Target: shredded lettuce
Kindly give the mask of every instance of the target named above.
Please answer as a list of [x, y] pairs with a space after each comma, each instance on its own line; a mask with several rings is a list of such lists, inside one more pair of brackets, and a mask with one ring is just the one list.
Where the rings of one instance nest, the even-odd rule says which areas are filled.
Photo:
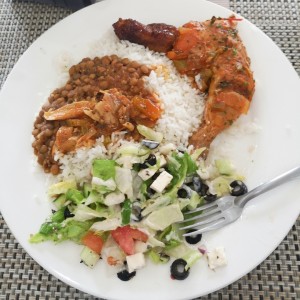
[[169, 159], [167, 165], [167, 169], [168, 171], [173, 177], [168, 189], [167, 192], [173, 191], [181, 186], [183, 183], [187, 174], [188, 167], [188, 163], [187, 159], [185, 155], [180, 156], [180, 155], [174, 152], [171, 157], [173, 159]]
[[174, 223], [165, 228], [159, 235], [157, 238], [165, 244], [164, 250], [168, 250], [172, 249], [181, 245], [182, 241], [182, 233], [179, 229], [179, 228], [178, 224]]
[[38, 233], [30, 237], [29, 241], [32, 243], [39, 243], [44, 241], [51, 240], [55, 242], [61, 242], [65, 240], [71, 240], [76, 243], [80, 243], [83, 236], [89, 229], [94, 222], [94, 220], [91, 220], [83, 222], [68, 219], [62, 223], [58, 223], [50, 222], [42, 224], [40, 229]]
[[195, 161], [189, 154], [185, 152], [183, 157], [187, 165], [186, 177], [187, 176], [188, 176], [195, 173], [197, 171], [198, 167]]
[[169, 226], [171, 227], [170, 229], [167, 233], [164, 238], [167, 241], [173, 240], [182, 241], [183, 239], [183, 234], [182, 230], [178, 229], [180, 228], [180, 225], [176, 223], [174, 223]]
[[154, 211], [149, 215], [147, 217], [144, 221], [146, 225], [155, 230], [163, 230], [172, 224], [184, 220], [183, 215], [180, 209], [179, 204], [172, 204], [158, 209]]
[[112, 218], [101, 221], [96, 222], [91, 226], [91, 230], [93, 230], [97, 232], [114, 230], [115, 229], [120, 226], [121, 226], [121, 218], [120, 218], [114, 217], [116, 218]]
[[151, 150], [147, 148], [140, 145], [136, 145], [130, 144], [131, 145], [124, 144], [126, 145], [122, 145], [117, 151], [118, 156], [119, 155], [126, 156], [134, 156], [141, 157], [145, 156], [149, 154]]
[[171, 248], [167, 250], [165, 250], [165, 253], [172, 257], [177, 258], [181, 258], [190, 251], [190, 248], [184, 243], [182, 243], [176, 247]]
[[202, 197], [200, 197], [198, 193], [194, 191], [192, 191], [191, 198], [189, 200], [189, 204], [188, 202], [187, 209], [189, 210], [193, 210], [202, 204], [204, 200]]
[[137, 128], [138, 132], [145, 137], [150, 140], [152, 140], [160, 143], [163, 139], [163, 134], [155, 131], [152, 129], [143, 125], [138, 125]]
[[83, 193], [76, 189], [72, 188], [70, 188], [66, 193], [66, 200], [69, 200], [76, 204], [79, 204], [83, 202], [84, 200], [84, 198]]
[[116, 183], [113, 178], [110, 178], [106, 180], [104, 180], [98, 177], [93, 177], [92, 180], [92, 188], [98, 191], [99, 193], [104, 194], [108, 192], [114, 191], [115, 190], [117, 186]]
[[[148, 238], [147, 242], [138, 242], [133, 240], [136, 253], [145, 253], [155, 263], [166, 263], [171, 257], [184, 259], [187, 263], [186, 268], [188, 269], [198, 261], [202, 255], [198, 250], [192, 249], [184, 242], [183, 233], [178, 222], [185, 220], [183, 212], [194, 209], [202, 205], [204, 199], [201, 195], [200, 183], [208, 185], [209, 192], [221, 196], [230, 192], [230, 182], [240, 178], [234, 171], [232, 164], [227, 159], [216, 159], [212, 165], [206, 165], [205, 161], [199, 157], [206, 148], [197, 149], [191, 154], [177, 150], [175, 145], [161, 146], [162, 151], [157, 148], [152, 150], [140, 144], [133, 142], [124, 142], [113, 155], [113, 159], [95, 159], [92, 164], [91, 175], [91, 181], [82, 183], [72, 180], [59, 182], [49, 187], [48, 193], [57, 209], [41, 226], [38, 233], [30, 237], [30, 242], [37, 243], [49, 240], [56, 242], [67, 240], [81, 243], [82, 237], [90, 230], [104, 237], [105, 243], [101, 255], [103, 259], [111, 257], [119, 260], [118, 264], [122, 265], [126, 255], [112, 236], [111, 231], [119, 227], [129, 225], [147, 234]], [[137, 125], [138, 132], [150, 140], [159, 142], [163, 141], [163, 136], [152, 129], [142, 125]], [[159, 176], [164, 172], [169, 173], [173, 178], [167, 187]], [[155, 180], [159, 187], [164, 185], [165, 189], [154, 188], [152, 184]], [[182, 188], [187, 191], [186, 195], [177, 191]], [[193, 220], [184, 224], [186, 225], [193, 224]], [[150, 153], [153, 157], [148, 160]], [[192, 213], [190, 217], [199, 213]], [[87, 258], [91, 258], [88, 251]], [[88, 265], [94, 265], [93, 261]], [[197, 184], [196, 179], [201, 182]]]
[[224, 176], [219, 176], [211, 181], [209, 185], [210, 187], [211, 192], [218, 195], [218, 197], [220, 197], [230, 192], [230, 180]]
[[87, 206], [82, 204], [78, 204], [75, 209], [73, 213], [74, 215], [73, 219], [77, 221], [81, 221], [81, 222], [92, 219], [97, 218], [107, 218], [109, 214], [108, 215], [108, 210], [104, 208], [103, 209], [99, 209], [99, 205], [97, 210], [91, 208]]
[[199, 148], [197, 149], [190, 155], [192, 160], [196, 161], [200, 156], [206, 149], [205, 147], [201, 147], [203, 148]]
[[113, 192], [106, 195], [103, 202], [104, 202], [104, 204], [108, 206], [112, 206], [124, 202], [125, 198], [125, 195], [119, 191], [115, 192]]
[[164, 253], [160, 252], [161, 250], [157, 248], [153, 248], [147, 252], [148, 257], [150, 258], [153, 263], [160, 264], [158, 263], [164, 264], [168, 262], [170, 258], [166, 255]]
[[89, 194], [87, 198], [86, 198], [84, 203], [86, 204], [84, 205], [89, 205], [93, 203], [103, 203], [104, 199], [103, 195], [96, 191], [97, 190], [92, 190]]
[[159, 208], [166, 206], [172, 201], [172, 197], [170, 197], [170, 194], [169, 194], [158, 197], [159, 198], [149, 200], [149, 204], [150, 203], [152, 204], [147, 205], [145, 209], [142, 212], [142, 216], [145, 216], [153, 212]]
[[52, 185], [48, 188], [48, 194], [50, 197], [62, 194], [64, 194], [70, 189], [75, 189], [77, 188], [76, 181], [74, 180], [69, 180], [67, 181], [63, 181], [56, 183]]
[[73, 220], [69, 220], [71, 221], [67, 222], [60, 232], [62, 236], [62, 239], [69, 240], [71, 240], [77, 243], [81, 243], [82, 238], [86, 233], [94, 222], [94, 220], [89, 220], [84, 222]]
[[116, 167], [115, 170], [115, 180], [117, 188], [124, 194], [127, 195], [128, 198], [132, 198], [133, 197], [132, 178], [132, 174], [130, 169], [123, 168], [119, 167]]
[[65, 208], [64, 207], [60, 209], [54, 213], [53, 214], [51, 217], [51, 221], [55, 223], [59, 223], [63, 221], [64, 221], [65, 218], [64, 215]]
[[152, 247], [165, 247], [165, 244], [156, 238], [151, 235], [148, 238], [148, 244]]
[[201, 259], [202, 255], [198, 249], [191, 249], [183, 256], [181, 257], [187, 262], [187, 266], [186, 264], [185, 269], [189, 269], [190, 268], [200, 259]]
[[94, 177], [97, 177], [105, 181], [106, 181], [112, 178], [113, 180], [115, 177], [115, 169], [116, 163], [114, 160], [104, 159], [96, 159], [93, 161], [92, 168], [92, 173]]
[[227, 175], [229, 176], [233, 174], [234, 172], [234, 168], [232, 164], [229, 160], [225, 159], [216, 159], [215, 162], [216, 167], [220, 175]]

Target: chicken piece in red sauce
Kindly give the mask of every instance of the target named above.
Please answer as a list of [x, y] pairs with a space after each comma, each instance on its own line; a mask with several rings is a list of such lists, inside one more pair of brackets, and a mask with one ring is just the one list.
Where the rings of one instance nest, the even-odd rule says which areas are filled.
[[[237, 24], [240, 20], [232, 16], [226, 19], [213, 17], [212, 19], [202, 22], [191, 21], [176, 29], [172, 29], [170, 32], [176, 40], [166, 41], [167, 46], [161, 52], [165, 52], [168, 58], [172, 60], [179, 73], [190, 77], [194, 83], [194, 86], [207, 93], [204, 114], [199, 127], [191, 136], [189, 142], [197, 148], [202, 147], [208, 148], [216, 136], [231, 125], [241, 114], [247, 113], [254, 93], [255, 83], [252, 72], [250, 68], [250, 61], [245, 48], [238, 34], [237, 28]], [[117, 35], [121, 39], [127, 39], [132, 42], [140, 44], [148, 47], [148, 38], [140, 34], [138, 41], [130, 39], [125, 35]], [[130, 31], [133, 25], [136, 21], [130, 19], [126, 20], [122, 20], [122, 32]], [[161, 42], [159, 39], [151, 42], [151, 46], [155, 49], [155, 45], [159, 46]], [[164, 24], [164, 33], [166, 34], [169, 25]], [[153, 28], [151, 33], [154, 37], [155, 28], [154, 24], [150, 24]], [[146, 30], [148, 25], [142, 25], [138, 25]], [[165, 49], [172, 47], [169, 51]]]

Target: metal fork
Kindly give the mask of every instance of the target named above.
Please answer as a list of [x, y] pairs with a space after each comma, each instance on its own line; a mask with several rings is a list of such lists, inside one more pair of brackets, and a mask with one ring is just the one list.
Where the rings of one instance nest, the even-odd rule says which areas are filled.
[[180, 228], [182, 230], [193, 229], [194, 231], [183, 234], [183, 236], [191, 236], [218, 229], [237, 220], [241, 215], [246, 204], [252, 199], [287, 182], [300, 176], [300, 167], [296, 167], [280, 175], [269, 181], [258, 186], [244, 195], [238, 196], [224, 196], [210, 203], [204, 205], [194, 210], [185, 213], [185, 217], [198, 212], [200, 213], [178, 223], [183, 223], [191, 222], [193, 223]]

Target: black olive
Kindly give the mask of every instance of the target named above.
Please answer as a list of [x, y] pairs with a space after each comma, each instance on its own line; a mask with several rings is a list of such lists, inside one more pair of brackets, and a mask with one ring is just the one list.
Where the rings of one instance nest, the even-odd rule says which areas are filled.
[[141, 144], [150, 149], [154, 149], [158, 147], [159, 146], [159, 142], [154, 141], [150, 140], [143, 140], [142, 139]]
[[157, 160], [155, 155], [154, 154], [150, 154], [146, 160], [144, 161], [151, 166], [154, 166], [156, 164]]
[[[194, 234], [196, 235], [186, 236], [185, 238], [187, 243], [192, 244], [196, 244], [201, 241], [202, 237], [202, 234]], [[195, 231], [197, 230], [190, 230], [186, 233], [190, 233]]]
[[217, 195], [216, 194], [212, 194], [208, 193], [204, 196], [204, 198], [207, 202], [211, 202], [216, 200], [217, 199]]
[[[147, 189], [147, 195], [150, 199], [155, 193], [155, 191], [149, 186]], [[154, 179], [155, 180], [158, 176]]]
[[145, 163], [141, 163], [140, 166], [141, 169], [145, 169], [149, 167], [150, 166], [154, 166], [156, 164], [157, 160], [155, 155], [151, 153], [148, 157], [144, 162]]
[[203, 184], [200, 178], [201, 177], [195, 176], [194, 176], [192, 180], [194, 192], [195, 190], [198, 194], [199, 192], [200, 194], [201, 190]]
[[207, 195], [209, 188], [206, 184], [202, 183], [200, 191], [200, 195], [203, 196]]
[[145, 163], [140, 163], [139, 165], [139, 169], [147, 169], [149, 166]]
[[191, 190], [188, 186], [184, 185], [183, 185], [178, 189], [177, 194], [177, 196], [180, 198], [190, 198], [191, 196]]
[[64, 210], [64, 217], [65, 219], [69, 218], [74, 217], [74, 213], [73, 215], [68, 208], [67, 206]]
[[177, 193], [178, 197], [183, 198], [188, 198], [188, 193], [186, 189], [182, 188], [180, 188]]
[[186, 148], [185, 148], [181, 146], [177, 148], [177, 150], [179, 153], [183, 153], [183, 155], [186, 151]]
[[210, 193], [208, 185], [207, 185], [201, 181], [201, 178], [200, 181], [195, 180], [195, 182], [198, 186], [199, 189], [200, 187], [200, 191], [197, 193], [201, 196], [207, 201], [209, 202], [213, 201], [217, 199], [217, 195], [213, 194]]
[[231, 191], [231, 195], [234, 196], [239, 196], [247, 193], [248, 191], [247, 187], [243, 182], [239, 180], [232, 181], [230, 185], [232, 189]]
[[179, 280], [183, 280], [187, 278], [189, 274], [189, 268], [186, 270], [185, 268], [187, 264], [187, 262], [183, 259], [179, 258], [181, 259], [176, 259], [171, 265], [170, 270], [172, 278]]
[[134, 202], [132, 206], [132, 210], [131, 217], [134, 221], [138, 222], [142, 220], [143, 218], [143, 216], [141, 214], [142, 210], [140, 206], [136, 203], [138, 202]]
[[136, 271], [134, 271], [130, 273], [129, 272], [129, 271], [125, 269], [117, 273], [117, 277], [121, 280], [124, 281], [128, 281], [136, 275]]

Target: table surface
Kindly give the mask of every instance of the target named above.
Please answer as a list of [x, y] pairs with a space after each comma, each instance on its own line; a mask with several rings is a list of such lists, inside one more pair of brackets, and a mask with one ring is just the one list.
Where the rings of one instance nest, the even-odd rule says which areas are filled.
[[[299, 248], [300, 228], [300, 217], [298, 219], [286, 237], [273, 253], [261, 264], [251, 272], [227, 287], [201, 298], [204, 299], [300, 299], [300, 252]], [[47, 272], [28, 255], [17, 242], [0, 214], [0, 299], [97, 299], [63, 283]], [[0, 0], [0, 88], [18, 59], [34, 40], [55, 23], [72, 13], [69, 9], [42, 4], [34, 4], [27, 1]], [[300, 75], [300, 0], [229, 0], [229, 7], [235, 12], [241, 14], [265, 32], [282, 50], [291, 62], [296, 70]]]

